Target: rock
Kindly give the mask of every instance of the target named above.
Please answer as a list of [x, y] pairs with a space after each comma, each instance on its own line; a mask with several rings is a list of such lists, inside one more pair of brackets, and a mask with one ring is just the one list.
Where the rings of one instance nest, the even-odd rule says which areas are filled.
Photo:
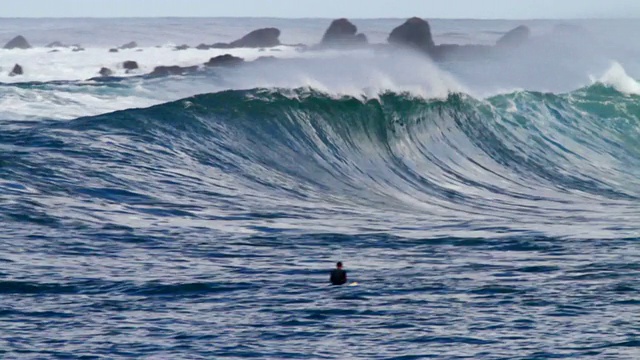
[[239, 39], [230, 43], [229, 45], [234, 48], [240, 47], [245, 48], [249, 48], [272, 47], [280, 45], [279, 37], [281, 33], [279, 29], [275, 28], [261, 28], [263, 29], [258, 29], [251, 32]]
[[203, 65], [211, 67], [223, 66], [227, 67], [228, 66], [234, 66], [242, 64], [244, 61], [244, 59], [230, 55], [229, 54], [222, 55], [210, 58], [208, 62]]
[[113, 71], [108, 68], [104, 67], [102, 67], [99, 72], [100, 75], [104, 77], [108, 77], [113, 75]]
[[67, 47], [67, 46], [58, 41], [53, 41], [55, 42], [50, 43], [47, 45], [46, 46], [47, 48], [62, 47]]
[[521, 45], [529, 40], [530, 34], [530, 30], [527, 26], [521, 25], [512, 30], [508, 32], [503, 36], [496, 42], [496, 46], [501, 48], [510, 47], [516, 47]]
[[179, 75], [183, 75], [186, 73], [192, 72], [197, 70], [198, 66], [181, 67], [179, 66], [158, 66], [148, 75], [153, 76], [160, 76]]
[[201, 50], [207, 50], [211, 48], [210, 45], [207, 45], [202, 43], [197, 46], [196, 45], [196, 49]]
[[22, 49], [27, 49], [31, 48], [31, 46], [23, 36], [16, 36], [16, 37], [9, 41], [4, 47], [4, 49], [17, 49], [15, 48]]
[[112, 48], [110, 49], [109, 50], [110, 53], [115, 53], [119, 52], [119, 50], [115, 48]]
[[416, 49], [432, 54], [435, 46], [428, 22], [418, 17], [414, 17], [409, 19], [401, 25], [393, 29], [388, 38], [388, 42], [391, 44], [410, 47]]
[[138, 44], [134, 41], [127, 43], [119, 47], [119, 49], [130, 49], [137, 48], [138, 46]]
[[333, 20], [323, 36], [321, 43], [323, 45], [345, 45], [362, 44], [367, 43], [367, 37], [363, 34], [357, 34], [357, 27], [348, 20], [344, 18]]
[[228, 49], [233, 47], [229, 44], [225, 43], [215, 43], [213, 44], [208, 46], [210, 50], [211, 49], [213, 48], [218, 49]]
[[71, 50], [74, 52], [77, 52], [84, 51], [86, 50], [82, 47], [78, 46], [73, 46], [75, 47]]
[[12, 70], [9, 74], [9, 76], [12, 76], [23, 75], [23, 69], [19, 64], [15, 64]]
[[139, 68], [138, 63], [135, 61], [125, 61], [123, 64], [123, 68], [128, 71], [134, 70]]
[[175, 50], [186, 50], [190, 48], [188, 45], [184, 44], [182, 45], [177, 46], [176, 45]]

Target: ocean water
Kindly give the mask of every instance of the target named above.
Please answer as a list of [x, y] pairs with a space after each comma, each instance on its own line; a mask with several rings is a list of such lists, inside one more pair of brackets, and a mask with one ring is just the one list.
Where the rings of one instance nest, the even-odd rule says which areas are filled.
[[[496, 57], [437, 63], [412, 52], [383, 53], [366, 49], [299, 52], [295, 48], [174, 51], [174, 45], [231, 41], [258, 27], [277, 26], [284, 44], [316, 44], [331, 20], [324, 19], [2, 19], [0, 42], [22, 33], [35, 47], [30, 50], [0, 50], [0, 357], [4, 359], [508, 359], [640, 359], [640, 99], [640, 45], [633, 36], [640, 33], [638, 20], [522, 21], [431, 20], [436, 43], [492, 44], [505, 32], [523, 23], [532, 28], [532, 44]], [[203, 70], [190, 75], [152, 78], [143, 75], [159, 65], [196, 65], [225, 52], [251, 60], [268, 54], [282, 59], [230, 69]], [[403, 19], [353, 20], [373, 43], [381, 43]], [[327, 282], [335, 261], [343, 261], [354, 286], [332, 287]], [[43, 46], [53, 41], [82, 45], [87, 50], [51, 52]], [[585, 29], [581, 36], [558, 36], [553, 27], [568, 23]], [[118, 77], [105, 81], [90, 80], [103, 65], [112, 68]], [[138, 61], [142, 70], [128, 75], [120, 66], [125, 59]], [[134, 40], [142, 47], [113, 54], [106, 50]], [[15, 62], [24, 66], [24, 76], [8, 77]]]

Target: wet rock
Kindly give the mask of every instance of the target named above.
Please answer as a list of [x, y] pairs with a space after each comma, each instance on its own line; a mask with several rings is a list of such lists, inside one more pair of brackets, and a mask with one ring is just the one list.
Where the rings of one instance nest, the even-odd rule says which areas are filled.
[[230, 43], [229, 46], [233, 48], [239, 48], [237, 47], [248, 48], [273, 47], [281, 44], [279, 40], [280, 30], [276, 28], [263, 28], [252, 31], [246, 35], [239, 39]]
[[199, 66], [195, 66], [183, 67], [177, 66], [159, 66], [155, 67], [153, 71], [148, 75], [153, 76], [160, 76], [179, 75], [183, 75], [197, 70]]
[[113, 71], [111, 69], [104, 67], [102, 67], [99, 72], [100, 75], [104, 77], [108, 77], [113, 75]]
[[21, 65], [17, 64], [15, 64], [12, 70], [9, 74], [9, 76], [14, 76], [23, 75], [23, 69]]
[[343, 45], [366, 44], [368, 40], [364, 34], [357, 34], [357, 27], [347, 19], [341, 18], [333, 21], [325, 32], [321, 41], [321, 45], [329, 46], [338, 45]]
[[428, 22], [418, 17], [414, 17], [409, 19], [401, 25], [393, 29], [388, 38], [390, 44], [408, 47], [423, 51], [429, 54], [433, 54], [435, 46]]
[[17, 36], [8, 42], [4, 47], [4, 49], [28, 49], [32, 47], [24, 37], [20, 35], [21, 36]]
[[123, 64], [123, 68], [129, 72], [138, 69], [139, 67], [138, 63], [135, 61], [125, 61]]
[[228, 49], [233, 47], [230, 44], [226, 43], [215, 43], [211, 45], [209, 45], [209, 49]]
[[239, 65], [243, 63], [244, 59], [230, 55], [231, 54], [222, 55], [210, 58], [210, 60], [203, 65], [210, 67], [217, 67], [222, 66], [226, 67]]
[[131, 41], [131, 42], [125, 44], [119, 47], [119, 49], [130, 49], [137, 48], [138, 46], [138, 45], [135, 41]]

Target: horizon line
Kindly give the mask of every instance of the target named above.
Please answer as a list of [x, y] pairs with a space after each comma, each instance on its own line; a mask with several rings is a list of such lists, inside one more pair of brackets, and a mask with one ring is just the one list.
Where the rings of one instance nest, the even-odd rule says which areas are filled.
[[301, 17], [288, 17], [266, 16], [54, 16], [50, 17], [46, 16], [19, 16], [15, 17], [9, 16], [0, 16], [0, 19], [14, 19], [18, 20], [43, 19], [267, 19], [290, 20], [333, 20], [343, 18], [351, 20], [401, 20], [413, 17], [419, 17], [428, 20], [454, 20], [477, 21], [556, 21], [569, 20], [573, 21], [596, 20], [640, 20], [640, 16], [618, 17], [555, 17], [533, 18], [495, 18], [485, 17], [481, 18], [455, 17], [423, 17], [419, 16], [397, 17]]

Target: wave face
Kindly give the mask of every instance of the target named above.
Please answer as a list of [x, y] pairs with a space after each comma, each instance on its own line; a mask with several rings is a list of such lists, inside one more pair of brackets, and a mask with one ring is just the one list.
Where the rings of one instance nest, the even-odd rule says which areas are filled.
[[[407, 236], [427, 237], [442, 233], [488, 236], [497, 228], [506, 233], [524, 231], [564, 237], [616, 237], [634, 234], [640, 185], [639, 108], [637, 96], [627, 96], [601, 84], [563, 95], [523, 92], [497, 96], [481, 101], [456, 93], [443, 100], [423, 100], [407, 94], [385, 93], [374, 99], [331, 96], [308, 89], [229, 91], [197, 96], [145, 109], [123, 111], [56, 124], [45, 124], [26, 131], [22, 129], [3, 134], [5, 141], [37, 141], [38, 152], [8, 157], [5, 169], [12, 169], [5, 188], [21, 183], [45, 197], [50, 195], [45, 179], [29, 179], [32, 168], [59, 174], [64, 182], [59, 190], [69, 195], [70, 207], [90, 204], [114, 225], [131, 225], [121, 218], [122, 210], [110, 211], [113, 202], [133, 205], [127, 212], [151, 211], [141, 223], [160, 220], [153, 211], [181, 214], [186, 222], [236, 232], [238, 227], [250, 232], [263, 228], [302, 232], [338, 229], [344, 233], [390, 231]], [[58, 221], [83, 221], [83, 213], [76, 218], [71, 211]], [[59, 153], [65, 154], [54, 167], [47, 164]], [[269, 220], [250, 219], [257, 211]], [[574, 227], [577, 218], [584, 223], [579, 230]]]

